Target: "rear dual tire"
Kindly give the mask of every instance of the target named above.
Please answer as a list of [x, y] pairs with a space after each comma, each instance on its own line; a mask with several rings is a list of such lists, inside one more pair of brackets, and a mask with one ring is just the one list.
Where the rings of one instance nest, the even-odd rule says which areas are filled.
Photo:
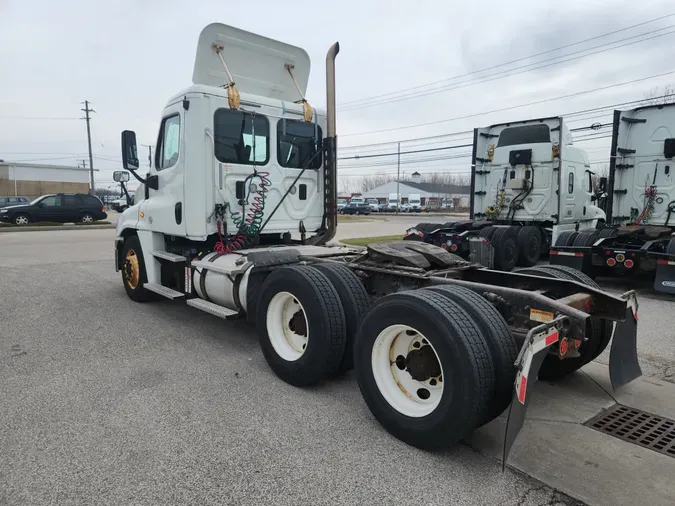
[[371, 412], [385, 429], [400, 440], [419, 448], [434, 449], [451, 446], [467, 434], [481, 421], [494, 387], [494, 370], [489, 349], [475, 323], [461, 307], [443, 295], [430, 290], [414, 290], [386, 296], [377, 301], [363, 318], [355, 341], [355, 370], [360, 390]]
[[[613, 332], [613, 323], [607, 320], [596, 318], [590, 318], [585, 332], [588, 339], [579, 348], [580, 357], [561, 359], [550, 353], [546, 356], [539, 372], [539, 378], [546, 381], [554, 381], [559, 380], [569, 375], [595, 359], [603, 352], [609, 343]], [[594, 288], [599, 288], [599, 285], [584, 273], [570, 267], [557, 265], [548, 265], [523, 269], [519, 269], [517, 272], [551, 278], [572, 280]]]

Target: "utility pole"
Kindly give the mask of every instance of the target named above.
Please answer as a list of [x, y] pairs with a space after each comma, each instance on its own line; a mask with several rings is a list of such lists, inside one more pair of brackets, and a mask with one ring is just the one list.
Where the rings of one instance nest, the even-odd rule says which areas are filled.
[[147, 147], [149, 151], [148, 157], [149, 167], [152, 168], [152, 145], [142, 145], [143, 147]]
[[89, 160], [90, 178], [90, 194], [93, 194], [95, 189], [94, 186], [94, 176], [93, 159], [91, 141], [90, 118], [90, 113], [95, 111], [89, 107], [89, 103], [86, 99], [84, 102], [85, 108], [80, 110], [85, 111], [85, 117], [87, 129], [88, 145]]
[[399, 212], [400, 200], [401, 200], [400, 193], [400, 141], [397, 145], [397, 201], [396, 214], [400, 213]]

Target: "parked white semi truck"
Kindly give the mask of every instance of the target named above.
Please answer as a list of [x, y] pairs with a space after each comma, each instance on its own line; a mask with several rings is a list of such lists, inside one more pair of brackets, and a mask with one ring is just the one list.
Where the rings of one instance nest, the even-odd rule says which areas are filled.
[[115, 243], [115, 264], [130, 299], [141, 302], [162, 296], [225, 319], [242, 317], [255, 326], [264, 358], [279, 378], [298, 387], [313, 384], [353, 368], [363, 397], [375, 417], [389, 432], [407, 443], [424, 448], [447, 447], [510, 408], [504, 447], [507, 454], [523, 422], [531, 386], [537, 375], [550, 379], [563, 377], [596, 357], [608, 344], [616, 322], [610, 357], [610, 378], [616, 388], [641, 375], [636, 353], [637, 303], [633, 291], [617, 297], [589, 285], [580, 272], [557, 267], [536, 276], [493, 271], [469, 263], [439, 247], [417, 242], [401, 241], [373, 244], [362, 250], [326, 246], [336, 233], [336, 142], [334, 61], [340, 46], [332, 45], [326, 57], [327, 112], [312, 108], [304, 97], [311, 65], [305, 50], [221, 24], [210, 24], [200, 34], [191, 86], [171, 97], [161, 116], [154, 167], [141, 177], [134, 132], [122, 132], [123, 164], [142, 184], [134, 204], [118, 220]]
[[494, 125], [474, 130], [470, 210], [470, 219], [466, 221], [442, 223], [421, 223], [406, 232], [406, 238], [436, 244], [468, 259], [470, 252], [470, 238], [480, 235], [490, 242], [494, 250], [490, 265], [501, 270], [510, 271], [516, 266], [534, 266], [562, 231], [595, 230], [599, 221], [605, 220], [605, 213], [593, 202], [592, 174], [586, 152], [574, 146], [572, 137], [561, 116]]
[[599, 230], [575, 230], [559, 235], [551, 250], [550, 263], [554, 265], [568, 265], [592, 275], [628, 276], [649, 273], [654, 274], [654, 290], [675, 295], [675, 104], [638, 107], [634, 109], [614, 112], [613, 130], [608, 177], [601, 181], [600, 200], [606, 211], [606, 226]]

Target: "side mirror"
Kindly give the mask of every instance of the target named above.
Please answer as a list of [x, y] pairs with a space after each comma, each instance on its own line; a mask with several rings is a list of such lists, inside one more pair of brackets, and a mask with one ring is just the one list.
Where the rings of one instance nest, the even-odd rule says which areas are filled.
[[130, 178], [129, 173], [125, 171], [114, 171], [113, 174], [113, 180], [116, 182], [128, 182]]
[[122, 140], [122, 157], [124, 169], [134, 171], [139, 168], [139, 162], [137, 148], [136, 136], [134, 131], [126, 130], [122, 132], [121, 142]]
[[601, 193], [605, 193], [607, 190], [607, 177], [601, 177], [599, 180], [599, 184], [598, 186], [599, 190]]

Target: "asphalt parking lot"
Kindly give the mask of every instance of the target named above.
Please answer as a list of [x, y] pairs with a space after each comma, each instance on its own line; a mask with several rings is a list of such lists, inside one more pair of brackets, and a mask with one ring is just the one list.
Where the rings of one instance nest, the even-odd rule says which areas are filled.
[[[280, 381], [272, 374], [257, 347], [255, 332], [243, 322], [226, 322], [171, 301], [137, 304], [128, 299], [112, 263], [114, 230], [79, 230], [75, 231], [0, 233], [0, 337], [0, 425], [4, 428], [0, 446], [0, 504], [415, 504], [576, 504], [572, 499], [508, 467], [504, 474], [497, 459], [464, 443], [447, 452], [432, 454], [413, 449], [389, 436], [374, 420], [361, 398], [353, 375], [302, 391]], [[645, 374], [673, 381], [675, 357], [672, 328], [673, 301], [640, 293], [639, 351]], [[401, 232], [402, 220], [423, 221], [414, 216], [376, 225], [357, 223], [340, 226], [338, 238]], [[379, 233], [386, 226], [397, 231]]]

